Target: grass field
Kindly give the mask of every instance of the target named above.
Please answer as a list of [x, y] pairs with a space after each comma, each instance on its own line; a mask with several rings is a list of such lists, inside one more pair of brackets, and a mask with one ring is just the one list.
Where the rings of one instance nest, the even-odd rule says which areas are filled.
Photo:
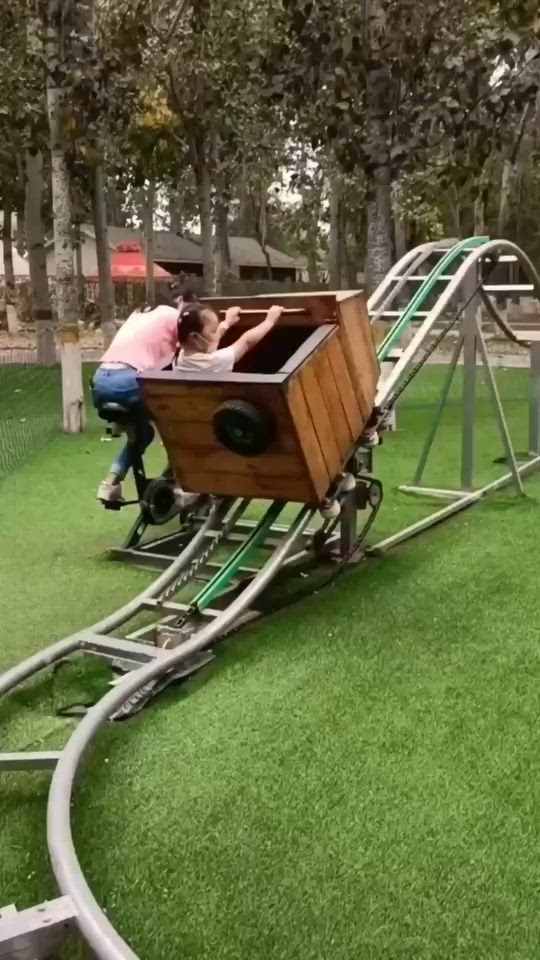
[[[540, 893], [539, 838], [540, 763], [538, 717], [540, 694], [538, 548], [540, 479], [531, 479], [522, 501], [503, 493], [411, 543], [342, 577], [333, 588], [243, 633], [222, 647], [214, 667], [180, 692], [173, 690], [136, 720], [104, 730], [81, 775], [74, 814], [78, 848], [85, 871], [108, 914], [144, 960], [181, 957], [211, 960], [440, 960], [529, 960], [538, 953]], [[112, 610], [148, 582], [148, 575], [104, 560], [105, 547], [122, 539], [127, 520], [95, 508], [94, 489], [113, 452], [93, 422], [86, 436], [56, 439], [0, 485], [3, 500], [0, 611], [0, 668]], [[47, 868], [43, 826], [48, 777], [42, 774], [3, 775], [0, 786], [0, 900], [24, 906], [55, 893]], [[104, 666], [86, 661], [26, 687], [0, 708], [3, 748], [55, 747], [66, 738], [72, 723], [55, 715], [57, 705], [98, 695], [107, 676]], [[426, 512], [427, 506], [396, 491], [396, 483], [410, 479], [433, 407], [440, 371], [426, 369], [400, 410], [400, 429], [376, 455], [387, 496], [375, 536], [391, 532]], [[449, 485], [457, 480], [459, 405], [449, 410], [425, 481]], [[526, 373], [501, 370], [498, 375], [517, 449], [526, 447]], [[502, 452], [483, 397], [480, 402], [478, 476], [487, 481], [501, 469], [491, 462]]]
[[60, 388], [60, 372], [58, 367], [45, 368], [29, 363], [2, 363], [0, 358], [0, 481], [28, 459], [30, 455], [50, 440], [59, 430], [61, 413]]

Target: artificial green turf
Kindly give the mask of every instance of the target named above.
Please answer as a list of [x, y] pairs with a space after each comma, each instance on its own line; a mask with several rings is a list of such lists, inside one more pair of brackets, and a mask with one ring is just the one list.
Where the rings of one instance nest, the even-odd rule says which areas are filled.
[[[420, 539], [347, 575], [331, 590], [244, 633], [220, 649], [215, 667], [181, 692], [171, 691], [135, 722], [106, 729], [81, 778], [75, 810], [77, 842], [85, 870], [110, 916], [144, 958], [313, 958], [419, 960], [438, 958], [531, 958], [537, 951], [540, 870], [537, 863], [539, 771], [537, 723], [540, 669], [536, 625], [540, 604], [537, 587], [540, 480], [532, 479], [522, 502], [501, 495]], [[118, 541], [126, 519], [95, 510], [94, 487], [112, 452], [92, 431], [85, 437], [61, 438], [0, 488], [10, 509], [3, 521], [8, 547], [0, 558], [0, 622], [5, 625], [0, 659], [5, 665], [56, 637], [88, 624], [132, 594], [149, 577], [98, 558], [107, 543]], [[42, 828], [47, 777], [19, 774], [2, 779], [0, 820], [9, 824], [0, 845], [0, 891], [23, 906], [54, 891], [43, 867]], [[439, 371], [427, 370], [400, 412], [400, 430], [376, 456], [388, 492], [378, 528], [382, 535], [426, 511], [426, 505], [391, 491], [397, 481], [409, 481], [432, 407]], [[54, 717], [53, 684], [49, 678], [30, 687], [1, 709], [0, 720], [12, 747], [57, 743], [70, 724]], [[457, 405], [448, 411], [427, 481], [452, 485], [457, 459]], [[525, 374], [499, 372], [516, 446], [525, 446]], [[479, 436], [479, 477], [487, 480], [499, 470], [490, 461], [501, 452], [482, 400]], [[84, 666], [75, 678], [59, 675], [54, 686], [56, 700], [93, 690], [99, 677]]]
[[61, 423], [60, 372], [57, 366], [46, 368], [24, 363], [0, 363], [0, 481], [18, 467], [30, 459], [33, 454], [59, 432]]

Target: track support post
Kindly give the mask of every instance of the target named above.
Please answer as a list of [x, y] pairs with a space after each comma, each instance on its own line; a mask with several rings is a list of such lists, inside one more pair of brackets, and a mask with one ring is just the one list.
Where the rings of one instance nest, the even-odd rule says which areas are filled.
[[76, 927], [76, 912], [70, 898], [66, 896], [18, 912], [13, 904], [0, 909], [0, 960], [47, 960], [59, 954], [65, 939], [69, 932]]
[[476, 385], [477, 335], [478, 331], [477, 316], [479, 308], [476, 290], [476, 273], [471, 270], [464, 285], [464, 296], [467, 303], [464, 313], [462, 332], [464, 365], [463, 374], [462, 438], [461, 457], [461, 489], [468, 492], [474, 490], [476, 406]]

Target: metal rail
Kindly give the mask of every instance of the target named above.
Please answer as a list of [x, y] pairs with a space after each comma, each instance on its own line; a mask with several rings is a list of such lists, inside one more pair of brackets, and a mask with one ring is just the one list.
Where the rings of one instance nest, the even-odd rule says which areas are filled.
[[[312, 509], [306, 507], [301, 510], [264, 566], [256, 572], [232, 602], [173, 651], [160, 654], [130, 673], [95, 705], [79, 723], [62, 751], [41, 756], [37, 760], [44, 768], [53, 769], [47, 809], [47, 836], [52, 868], [62, 897], [55, 901], [59, 922], [66, 924], [73, 920], [98, 960], [139, 960], [130, 946], [113, 927], [95, 899], [82, 872], [73, 842], [71, 819], [73, 784], [82, 759], [101, 727], [128, 699], [147, 683], [174, 670], [190, 657], [202, 651], [229, 630], [260, 594], [283, 565], [290, 561], [296, 542], [305, 535], [314, 514]], [[154, 583], [118, 611], [85, 630], [40, 652], [0, 677], [0, 695], [7, 692], [24, 680], [76, 649], [91, 649], [94, 636], [107, 634], [124, 624], [153, 601], [158, 601], [204, 549], [213, 526], [229, 517], [233, 501], [216, 503], [192, 541]], [[377, 402], [381, 403], [410, 368], [416, 354], [454, 294], [486, 255], [511, 252], [533, 279], [533, 288], [540, 299], [540, 278], [528, 257], [512, 243], [491, 240], [470, 254], [442, 294], [399, 361], [389, 380], [380, 387]], [[426, 245], [403, 258], [375, 293], [379, 301], [394, 280], [418, 268], [420, 256], [426, 258], [442, 247], [440, 243]], [[376, 545], [375, 550], [385, 550], [419, 532], [424, 526], [415, 525]], [[487, 487], [438, 512], [440, 519], [477, 500]], [[21, 769], [36, 765], [35, 755], [12, 754], [11, 769]], [[524, 473], [538, 466], [540, 457], [520, 468]], [[509, 474], [489, 486], [494, 490], [513, 475]], [[111, 645], [130, 642], [111, 639]], [[16, 933], [21, 935], [22, 918]], [[461, 496], [449, 490], [452, 497]]]
[[80, 763], [92, 740], [111, 714], [144, 684], [177, 666], [187, 657], [205, 648], [233, 624], [237, 618], [261, 593], [281, 567], [298, 538], [311, 521], [314, 511], [304, 507], [293, 523], [287, 536], [269, 560], [243, 591], [217, 619], [171, 653], [131, 675], [99, 701], [79, 724], [66, 745], [56, 766], [50, 787], [47, 816], [47, 835], [52, 867], [60, 890], [71, 899], [77, 914], [77, 922], [82, 934], [99, 960], [138, 960], [127, 943], [121, 938], [99, 906], [88, 885], [81, 869], [74, 846], [71, 827], [71, 801], [74, 780]]
[[117, 611], [90, 627], [54, 644], [21, 662], [0, 676], [0, 696], [4, 695], [25, 680], [71, 653], [83, 648], [89, 635], [107, 634], [121, 626], [143, 610], [145, 601], [160, 596], [169, 586], [188, 567], [205, 543], [209, 531], [219, 518], [224, 508], [222, 502], [217, 502], [198, 532], [174, 562], [147, 588]]
[[[375, 290], [368, 300], [367, 306], [371, 321], [375, 322], [390, 305], [406, 284], [415, 273], [434, 253], [439, 252], [443, 248], [450, 250], [457, 243], [457, 239], [450, 239], [442, 241], [422, 244], [405, 254], [390, 271]], [[386, 298], [381, 305], [380, 300], [387, 294]]]
[[522, 266], [531, 280], [537, 297], [540, 299], [540, 277], [528, 256], [511, 241], [492, 240], [487, 242], [469, 254], [452, 279], [441, 293], [437, 301], [417, 330], [388, 377], [379, 386], [375, 401], [376, 406], [380, 408], [386, 404], [393, 394], [399, 382], [409, 370], [417, 353], [428, 338], [433, 328], [469, 276], [470, 272], [476, 269], [482, 260], [489, 256], [498, 256], [512, 253]]

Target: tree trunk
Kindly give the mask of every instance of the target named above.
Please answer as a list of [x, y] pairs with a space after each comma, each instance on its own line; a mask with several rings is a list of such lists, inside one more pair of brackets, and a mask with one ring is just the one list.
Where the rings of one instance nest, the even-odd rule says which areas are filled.
[[115, 301], [114, 284], [112, 278], [107, 222], [105, 178], [103, 166], [99, 163], [94, 170], [94, 178], [92, 194], [92, 201], [99, 282], [99, 301], [101, 326], [105, 349], [109, 346], [116, 333], [115, 316]]
[[258, 215], [255, 221], [256, 238], [260, 244], [266, 263], [267, 276], [269, 280], [273, 280], [272, 266], [270, 254], [267, 247], [268, 219], [267, 184], [261, 178], [259, 189]]
[[316, 244], [311, 241], [308, 246], [307, 257], [307, 270], [309, 283], [312, 284], [316, 289], [319, 285], [319, 274], [317, 250]]
[[520, 151], [529, 120], [533, 114], [533, 103], [528, 101], [523, 110], [515, 141], [510, 155], [505, 158], [501, 178], [497, 230], [499, 238], [504, 238], [507, 231], [511, 196], [517, 177], [517, 167]]
[[448, 202], [453, 223], [453, 234], [458, 240], [461, 236], [462, 225], [461, 224], [461, 206], [459, 193], [455, 184], [452, 185], [448, 195]]
[[16, 211], [17, 215], [16, 234], [16, 249], [20, 257], [24, 255], [27, 247], [25, 217], [25, 168], [22, 156], [18, 153], [17, 158], [17, 207]]
[[[25, 154], [24, 206], [26, 239], [32, 299], [32, 310], [36, 333], [36, 343], [37, 363], [44, 366], [53, 366], [57, 360], [55, 337], [55, 318], [53, 314], [45, 250], [45, 233], [43, 219], [45, 184], [42, 151], [35, 149], [28, 149]], [[30, 60], [41, 63], [43, 56], [43, 28], [36, 5], [32, 3], [26, 5], [26, 34], [27, 50]], [[45, 99], [43, 94], [43, 110], [45, 110]]]
[[73, 224], [73, 234], [74, 256], [76, 285], [78, 317], [79, 321], [83, 321], [85, 309], [85, 282], [83, 270], [82, 253], [82, 238], [80, 221]]
[[213, 233], [210, 172], [207, 164], [202, 160], [197, 166], [196, 179], [199, 213], [201, 230], [201, 252], [203, 268], [204, 288], [206, 295], [211, 295], [215, 293], [215, 278], [213, 248]]
[[371, 186], [371, 194], [368, 198], [367, 207], [367, 245], [366, 268], [366, 287], [369, 295], [373, 292], [392, 267], [393, 261], [393, 228], [391, 194], [390, 166], [380, 166], [374, 171]]
[[341, 196], [340, 183], [336, 177], [330, 176], [329, 183], [330, 215], [328, 261], [328, 266], [329, 284], [331, 289], [335, 290], [341, 287], [342, 272], [340, 236], [341, 222]]
[[474, 214], [474, 235], [479, 236], [484, 235], [486, 231], [486, 206], [489, 190], [489, 181], [492, 157], [488, 157], [483, 166], [480, 174], [475, 183]]
[[356, 289], [357, 283], [358, 263], [356, 253], [356, 242], [352, 243], [348, 242], [354, 231], [354, 223], [349, 223], [346, 216], [344, 203], [342, 201], [342, 213], [341, 217], [342, 221], [342, 261], [343, 265], [342, 272], [342, 283], [349, 289]]
[[109, 226], [122, 227], [126, 227], [126, 217], [122, 209], [123, 195], [121, 191], [117, 190], [115, 184], [107, 183], [104, 192], [104, 200], [106, 207], [106, 221]]
[[255, 223], [253, 198], [248, 183], [248, 175], [246, 165], [243, 163], [239, 188], [238, 232], [240, 236], [252, 237], [256, 237], [256, 227]]
[[370, 65], [367, 72], [366, 83], [367, 127], [369, 131], [371, 152], [377, 159], [376, 164], [367, 171], [367, 231], [366, 284], [368, 295], [375, 289], [392, 267], [393, 259], [393, 226], [391, 192], [390, 137], [390, 105], [392, 97], [391, 80], [382, 44], [386, 28], [385, 6], [383, 0], [364, 0], [367, 47], [366, 55]]
[[7, 329], [9, 334], [17, 334], [19, 331], [19, 326], [16, 309], [16, 291], [13, 261], [12, 223], [13, 211], [11, 206], [7, 201], [4, 207], [2, 237], [4, 268], [5, 292], [5, 312]]
[[155, 184], [151, 179], [147, 184], [144, 199], [143, 223], [145, 256], [146, 264], [146, 298], [148, 303], [153, 303], [155, 296], [154, 259], [154, 213], [155, 191]]
[[181, 196], [178, 189], [171, 189], [168, 199], [169, 229], [172, 233], [179, 235], [182, 233], [182, 215]]
[[43, 175], [43, 156], [39, 150], [34, 153], [26, 151], [26, 193], [25, 214], [29, 267], [32, 296], [33, 314], [36, 329], [37, 351], [37, 363], [48, 367], [56, 363], [56, 351], [54, 335], [54, 325], [45, 254], [42, 210], [44, 186]]
[[320, 283], [319, 268], [319, 226], [321, 217], [322, 187], [306, 186], [300, 187], [303, 211], [302, 218], [305, 223], [307, 272], [309, 282], [316, 290]]
[[231, 275], [231, 256], [229, 240], [229, 231], [228, 224], [229, 204], [228, 199], [223, 199], [223, 191], [220, 191], [220, 196], [215, 205], [215, 270], [217, 293], [222, 295], [223, 285]]
[[81, 432], [84, 425], [84, 398], [77, 312], [77, 295], [75, 286], [71, 207], [71, 181], [63, 138], [62, 119], [63, 98], [61, 89], [57, 86], [58, 64], [65, 54], [61, 11], [56, 0], [47, 0], [47, 56], [48, 66], [46, 90], [51, 152], [51, 173], [54, 247], [56, 267], [56, 298], [59, 332], [61, 344], [63, 411], [63, 428], [68, 432]]
[[403, 215], [396, 214], [394, 217], [394, 246], [395, 260], [398, 261], [404, 256], [407, 251], [407, 236], [406, 221]]

